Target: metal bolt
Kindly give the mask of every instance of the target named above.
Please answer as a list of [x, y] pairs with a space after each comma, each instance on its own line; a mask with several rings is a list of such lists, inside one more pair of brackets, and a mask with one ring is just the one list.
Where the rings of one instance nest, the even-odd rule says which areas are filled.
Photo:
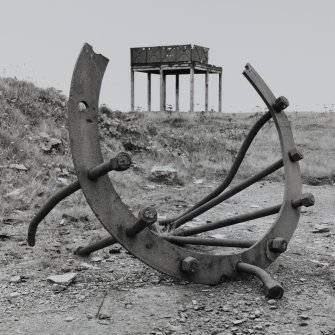
[[181, 270], [190, 274], [198, 272], [199, 268], [199, 261], [195, 258], [190, 256], [188, 257], [187, 257], [181, 261]]
[[123, 152], [121, 152], [116, 156], [108, 161], [100, 164], [94, 167], [89, 170], [87, 175], [90, 180], [95, 180], [111, 171], [123, 171], [129, 168], [132, 162], [130, 157], [127, 153]]
[[139, 212], [137, 221], [133, 226], [126, 229], [126, 233], [129, 237], [133, 237], [146, 228], [156, 222], [157, 218], [157, 212], [154, 208], [150, 207], [146, 207]]
[[302, 194], [301, 198], [293, 200], [292, 201], [291, 203], [293, 208], [297, 208], [302, 206], [309, 207], [314, 205], [315, 203], [315, 199], [313, 195], [314, 194], [309, 193], [306, 193]]
[[289, 102], [287, 98], [283, 96], [279, 96], [281, 97], [277, 98], [273, 106], [276, 112], [280, 112], [285, 109], [289, 106]]
[[275, 239], [271, 239], [268, 244], [270, 250], [277, 253], [282, 253], [286, 251], [287, 250], [287, 246], [288, 244], [286, 240], [282, 238], [273, 238]]
[[117, 171], [123, 171], [128, 169], [132, 163], [131, 158], [128, 153], [122, 152], [116, 156], [117, 167]]
[[83, 112], [87, 110], [88, 108], [88, 104], [84, 101], [82, 101], [78, 103], [78, 108], [80, 112]]
[[148, 225], [155, 223], [157, 219], [157, 212], [154, 208], [150, 207], [147, 207], [141, 210], [140, 211], [138, 215], [138, 219], [144, 222]]
[[292, 162], [295, 162], [300, 160], [304, 158], [302, 153], [300, 152], [295, 148], [291, 150], [290, 150], [288, 154], [289, 154], [289, 157]]

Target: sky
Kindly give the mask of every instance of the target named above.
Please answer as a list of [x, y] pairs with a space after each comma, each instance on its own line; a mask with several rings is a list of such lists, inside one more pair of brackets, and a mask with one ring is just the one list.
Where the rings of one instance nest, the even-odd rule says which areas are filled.
[[[55, 87], [68, 95], [74, 65], [83, 44], [87, 42], [93, 46], [94, 50], [110, 59], [101, 90], [100, 102], [115, 110], [129, 111], [130, 107], [130, 48], [161, 45], [194, 44], [209, 48], [209, 63], [223, 68], [223, 112], [254, 112], [264, 105], [254, 90], [242, 75], [245, 63], [251, 63], [277, 96], [284, 95], [290, 100], [290, 111], [319, 111], [335, 109], [335, 40], [335, 1], [331, 0], [205, 0], [132, 0], [94, 0], [59, 0], [55, 1], [39, 0], [0, 0], [0, 77], [16, 77], [21, 80], [28, 80], [40, 87]], [[146, 75], [135, 73], [135, 105], [146, 109]], [[204, 75], [195, 75], [195, 106], [197, 110], [204, 110]], [[218, 109], [218, 75], [211, 74], [209, 80], [209, 108]], [[180, 109], [189, 110], [189, 75], [183, 75], [180, 82]], [[152, 110], [159, 110], [159, 77], [154, 75], [152, 79]], [[169, 76], [167, 84], [167, 104], [174, 105], [174, 76]]]

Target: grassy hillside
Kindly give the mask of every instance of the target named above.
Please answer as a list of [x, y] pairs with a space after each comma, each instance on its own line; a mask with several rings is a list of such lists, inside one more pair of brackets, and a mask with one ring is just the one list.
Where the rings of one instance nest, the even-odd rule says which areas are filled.
[[[170, 115], [156, 112], [150, 113], [124, 113], [106, 112], [102, 115], [103, 121], [105, 144], [113, 149], [123, 149], [122, 145], [129, 141], [133, 144], [133, 151], [134, 159], [142, 163], [147, 170], [154, 164], [170, 164], [178, 169], [186, 182], [190, 181], [194, 178], [206, 178], [210, 180], [219, 181], [225, 176], [233, 161], [246, 135], [251, 127], [260, 117], [262, 113], [250, 114], [239, 113], [235, 114], [201, 113], [174, 113]], [[303, 153], [305, 158], [301, 163], [301, 169], [304, 182], [313, 184], [326, 183], [333, 183], [335, 179], [335, 142], [332, 137], [335, 121], [335, 113], [312, 113], [292, 112], [287, 114], [291, 123], [297, 148]], [[281, 157], [278, 136], [273, 122], [271, 119], [261, 130], [252, 144], [238, 174], [240, 178], [244, 178], [259, 171]], [[280, 171], [270, 178], [277, 180], [283, 176]]]
[[[114, 176], [116, 185], [124, 197], [131, 197], [139, 186], [148, 183], [149, 170], [155, 165], [170, 165], [178, 170], [180, 184], [186, 184], [198, 179], [214, 183], [221, 181], [227, 173], [246, 134], [255, 121], [260, 117], [260, 113], [253, 115], [249, 114], [185, 113], [173, 114], [151, 113], [128, 113], [112, 112], [102, 106], [100, 115], [102, 146], [106, 158], [126, 149], [131, 153], [135, 164], [125, 180], [120, 174]], [[1, 209], [3, 217], [15, 211], [35, 210], [50, 194], [76, 179], [69, 150], [66, 122], [66, 98], [54, 89], [39, 89], [31, 83], [10, 78], [2, 78], [0, 82], [0, 157]], [[297, 146], [301, 149], [305, 157], [301, 164], [304, 181], [308, 183], [335, 183], [335, 142], [333, 135], [335, 124], [334, 113], [288, 113], [292, 125]], [[260, 132], [249, 151], [239, 171], [239, 179], [253, 174], [281, 157], [276, 130], [271, 120]], [[67, 200], [64, 205], [74, 211], [85, 212], [86, 204], [80, 192]], [[270, 177], [274, 179], [282, 179], [281, 171]]]

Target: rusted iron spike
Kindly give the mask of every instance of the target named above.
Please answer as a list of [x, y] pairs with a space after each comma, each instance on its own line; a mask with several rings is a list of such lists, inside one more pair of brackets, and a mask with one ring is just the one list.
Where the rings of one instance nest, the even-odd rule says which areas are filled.
[[315, 203], [315, 199], [313, 195], [314, 194], [309, 193], [305, 193], [298, 199], [292, 200], [292, 202], [291, 203], [293, 208], [297, 208], [302, 206], [309, 207], [314, 205]]
[[262, 179], [277, 170], [283, 167], [283, 159], [281, 159], [269, 166], [260, 172], [249, 178], [225, 192], [221, 194], [215, 198], [199, 207], [179, 219], [173, 223], [173, 227], [177, 228], [194, 218], [202, 214], [217, 205], [226, 200], [250, 186], [256, 182]]
[[257, 121], [250, 130], [241, 146], [239, 151], [236, 156], [235, 160], [223, 182], [213, 191], [185, 212], [177, 217], [159, 221], [159, 225], [166, 225], [171, 223], [204, 204], [216, 197], [220, 194], [228, 187], [235, 176], [249, 148], [252, 142], [259, 131], [264, 125], [267, 122], [272, 118], [271, 113], [268, 111], [259, 119]]
[[29, 224], [27, 240], [29, 246], [35, 246], [35, 239], [37, 228], [39, 224], [46, 216], [57, 204], [68, 196], [80, 189], [80, 185], [78, 180], [65, 187], [61, 189], [61, 190], [50, 197], [33, 218]]
[[176, 244], [182, 245], [186, 244], [197, 245], [218, 246], [223, 247], [249, 248], [250, 247], [258, 241], [254, 240], [237, 240], [225, 239], [207, 238], [195, 237], [173, 236], [167, 236], [161, 235], [161, 237], [170, 242]]
[[236, 264], [236, 271], [242, 273], [250, 274], [254, 275], [260, 279], [263, 282], [265, 291], [265, 296], [270, 299], [280, 299], [283, 295], [283, 291], [284, 293], [283, 287], [273, 279], [270, 276], [266, 271], [254, 265], [249, 264], [241, 262], [240, 262]]
[[105, 162], [93, 168], [88, 171], [88, 178], [92, 180], [95, 180], [101, 176], [111, 171], [122, 171], [126, 170], [130, 167], [132, 163], [131, 158], [128, 153], [122, 152], [118, 154], [118, 155], [107, 162]]
[[105, 238], [104, 238], [94, 243], [92, 243], [84, 247], [79, 247], [75, 250], [75, 254], [83, 257], [87, 256], [93, 252], [94, 252], [112, 245], [116, 243], [117, 243], [117, 241], [114, 237], [110, 236]]
[[184, 229], [180, 228], [173, 231], [173, 236], [188, 236], [213, 230], [225, 227], [244, 222], [271, 215], [276, 214], [280, 211], [281, 205], [282, 204], [263, 209], [243, 214], [227, 218], [227, 219], [220, 220], [212, 223], [204, 224], [190, 228], [186, 228]]
[[126, 229], [126, 232], [127, 236], [132, 237], [136, 236], [137, 234], [147, 227], [151, 225], [156, 222], [157, 218], [157, 213], [155, 209], [151, 207], [147, 207], [143, 209], [139, 211], [139, 213], [137, 222], [131, 227]]
[[[58, 192], [51, 196], [47, 201], [41, 208], [38, 213], [34, 216], [29, 225], [28, 232], [27, 241], [29, 246], [34, 246], [35, 242], [37, 229], [39, 224], [46, 216], [57, 204], [68, 196], [79, 190], [81, 188], [78, 179], [69, 185], [64, 187]], [[92, 174], [92, 180], [113, 170], [118, 171], [123, 171], [129, 168], [131, 164], [131, 159], [129, 155], [124, 152], [120, 152], [117, 156], [113, 158], [109, 161], [101, 164], [95, 167], [89, 171], [89, 174]]]

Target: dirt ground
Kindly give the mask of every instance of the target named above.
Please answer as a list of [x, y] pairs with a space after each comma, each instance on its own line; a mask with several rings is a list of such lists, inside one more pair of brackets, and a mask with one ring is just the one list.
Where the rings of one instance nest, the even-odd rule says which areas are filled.
[[[28, 247], [25, 241], [27, 225], [35, 211], [20, 212], [16, 220], [7, 220], [0, 229], [0, 257], [2, 261], [0, 275], [0, 334], [114, 334], [121, 335], [150, 334], [155, 335], [178, 334], [206, 335], [225, 334], [335, 334], [335, 211], [334, 206], [335, 186], [303, 186], [305, 192], [312, 192], [317, 200], [315, 206], [303, 209], [299, 224], [286, 252], [277, 259], [268, 269], [272, 276], [282, 284], [285, 290], [282, 300], [269, 300], [264, 297], [262, 287], [258, 279], [248, 276], [226, 281], [215, 287], [188, 283], [173, 279], [148, 267], [122, 249], [110, 254], [109, 249], [97, 252], [86, 258], [74, 256], [73, 250], [99, 235], [103, 235], [103, 229], [90, 230], [87, 222], [50, 222], [42, 223], [37, 234], [37, 242], [34, 248]], [[263, 182], [257, 184], [194, 221], [192, 225], [208, 219], [214, 220], [225, 215], [232, 215], [258, 207], [265, 207], [279, 203], [283, 196], [281, 183]], [[147, 204], [154, 204], [162, 216], [171, 214], [172, 210], [179, 211], [190, 205], [185, 195], [194, 192], [207, 193], [212, 185], [203, 184], [180, 187], [162, 186], [142, 191]], [[261, 234], [273, 219], [269, 217], [213, 232], [219, 233], [228, 238], [235, 237], [245, 238]], [[66, 273], [73, 272], [77, 274], [74, 282], [69, 285], [53, 284], [46, 280], [49, 275]], [[135, 204], [138, 199], [130, 199], [129, 204]]]

